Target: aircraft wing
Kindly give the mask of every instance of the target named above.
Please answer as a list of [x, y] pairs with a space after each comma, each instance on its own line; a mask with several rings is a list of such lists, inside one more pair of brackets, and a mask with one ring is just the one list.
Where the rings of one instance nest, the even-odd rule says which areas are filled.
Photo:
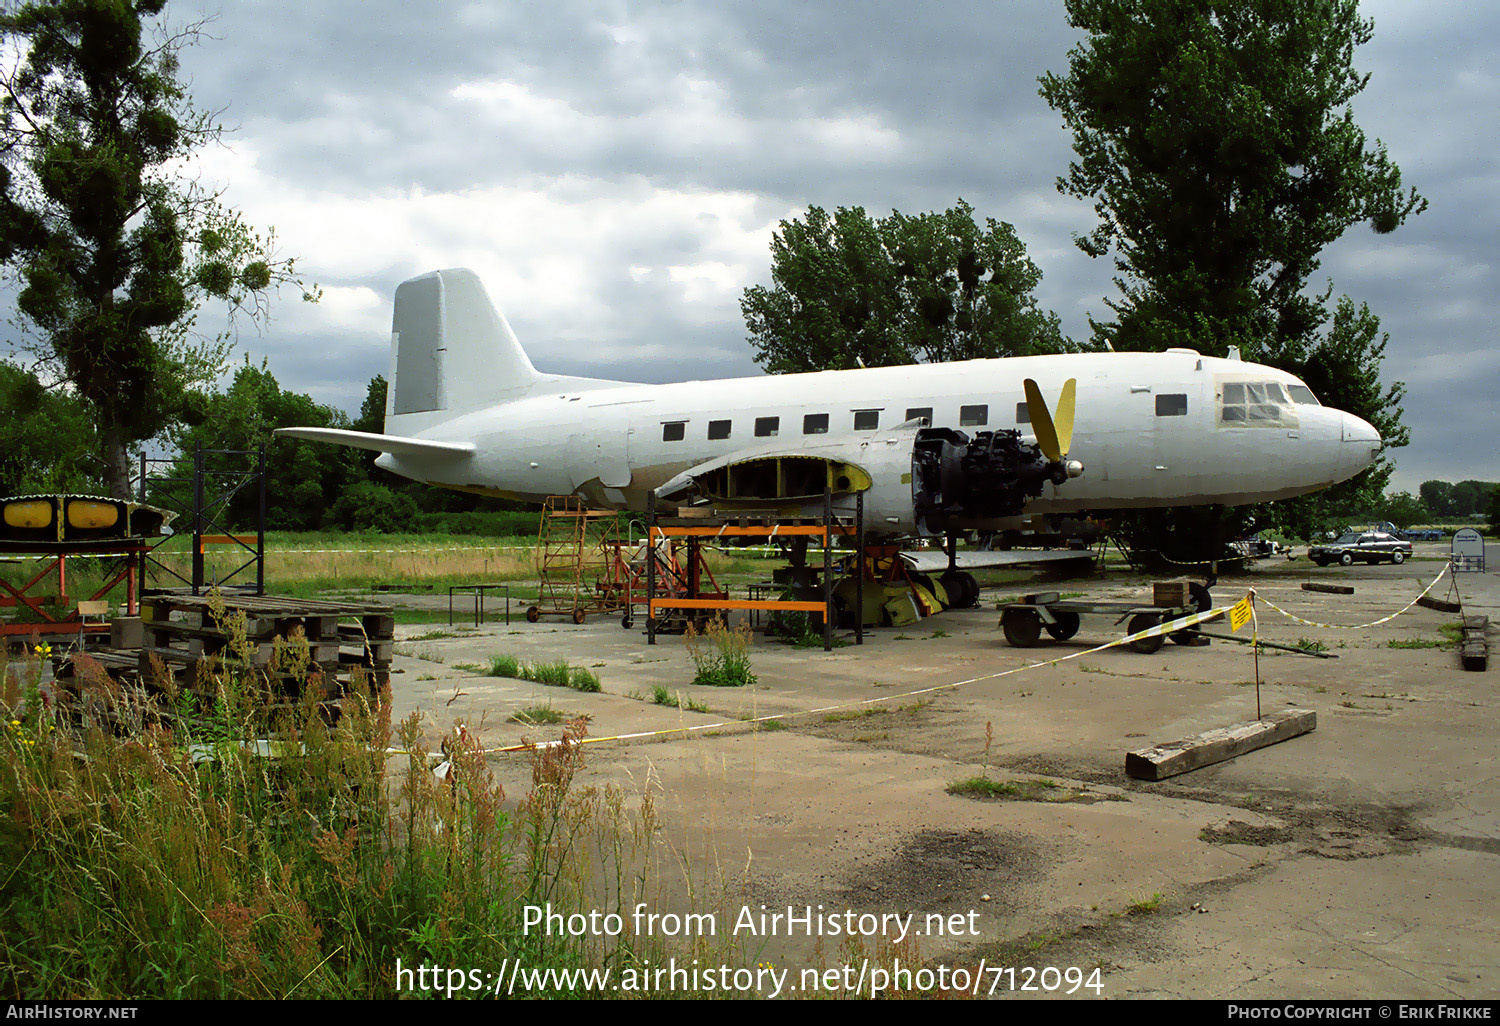
[[[1034, 565], [1094, 559], [1093, 553], [1087, 550], [1014, 550], [1010, 551], [969, 551], [956, 553], [956, 566], [963, 571], [989, 567]], [[910, 568], [926, 574], [941, 573], [948, 568], [948, 555], [940, 549], [934, 549], [915, 552], [902, 552], [901, 556]]]
[[453, 458], [471, 456], [475, 451], [475, 444], [434, 441], [426, 439], [379, 434], [341, 429], [298, 427], [277, 429], [275, 435], [336, 444], [396, 455], [416, 455]]

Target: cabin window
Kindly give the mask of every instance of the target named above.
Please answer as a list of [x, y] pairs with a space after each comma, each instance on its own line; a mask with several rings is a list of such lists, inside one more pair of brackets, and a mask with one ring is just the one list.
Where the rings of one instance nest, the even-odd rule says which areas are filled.
[[905, 420], [910, 421], [920, 419], [925, 420], [929, 425], [932, 421], [932, 407], [925, 408], [910, 408], [905, 411]]
[[969, 405], [960, 407], [960, 426], [983, 426], [987, 424], [988, 409], [987, 405]]
[[1175, 416], [1185, 416], [1187, 412], [1187, 394], [1160, 394], [1155, 397], [1155, 412], [1158, 417]]
[[1016, 424], [1030, 424], [1029, 410], [1026, 402], [1021, 402], [1016, 404]]
[[779, 429], [779, 416], [755, 418], [755, 437], [774, 437], [778, 435]]
[[855, 431], [872, 430], [878, 429], [879, 424], [879, 410], [860, 410], [854, 412], [854, 421], [853, 426]]
[[731, 432], [731, 420], [715, 420], [709, 422], [708, 427], [707, 436], [709, 440], [716, 440], [729, 439]]
[[663, 441], [682, 441], [685, 437], [685, 430], [686, 422], [671, 422], [663, 424]]
[[828, 432], [829, 414], [809, 414], [804, 416], [804, 434], [820, 434]]

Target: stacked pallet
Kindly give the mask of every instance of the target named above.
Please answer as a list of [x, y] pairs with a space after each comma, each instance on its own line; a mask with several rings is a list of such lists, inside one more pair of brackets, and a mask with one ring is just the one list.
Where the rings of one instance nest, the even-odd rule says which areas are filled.
[[[321, 675], [323, 696], [329, 701], [351, 692], [356, 671], [361, 671], [370, 688], [378, 690], [387, 684], [394, 643], [394, 619], [389, 606], [270, 596], [200, 596], [169, 594], [145, 598], [142, 610], [143, 643], [138, 654], [138, 669], [142, 682], [159, 686], [161, 673], [170, 674], [179, 686], [196, 691], [202, 670], [226, 669], [254, 672], [279, 700], [296, 701], [307, 678]], [[306, 664], [298, 666], [302, 638], [306, 644]]]

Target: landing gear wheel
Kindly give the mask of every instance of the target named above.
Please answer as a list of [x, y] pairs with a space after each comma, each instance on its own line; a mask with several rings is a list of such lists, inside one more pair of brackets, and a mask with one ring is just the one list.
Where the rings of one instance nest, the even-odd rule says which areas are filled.
[[1351, 553], [1345, 552], [1339, 558], [1339, 562], [1341, 566], [1347, 567], [1352, 565], [1354, 561], [1353, 557]]
[[980, 589], [976, 579], [970, 573], [956, 570], [943, 573], [939, 581], [948, 597], [950, 607], [958, 609], [971, 608], [977, 604]]
[[632, 625], [632, 619], [629, 613], [623, 615], [621, 620], [622, 628], [629, 630]]
[[[1208, 586], [1197, 583], [1189, 583], [1189, 604], [1196, 613], [1204, 613], [1213, 608], [1212, 599]], [[1171, 641], [1177, 645], [1189, 646], [1197, 644], [1200, 637], [1196, 628], [1186, 628], [1169, 635]]]
[[572, 613], [572, 622], [576, 625], [584, 624], [586, 615], [584, 610], [581, 608], [575, 608]]
[[1392, 555], [1392, 562], [1395, 566], [1404, 563], [1406, 557], [1404, 552], [1394, 552]]
[[1007, 640], [1013, 647], [1034, 647], [1040, 639], [1042, 622], [1039, 616], [1033, 612], [1009, 609], [1002, 614], [1001, 626]]
[[[1142, 613], [1133, 617], [1128, 625], [1128, 634], [1134, 634], [1160, 624], [1162, 622], [1159, 615]], [[1165, 639], [1162, 635], [1158, 635], [1138, 639], [1130, 643], [1130, 647], [1135, 651], [1142, 654], [1151, 654], [1159, 650], [1164, 643]]]
[[972, 608], [977, 606], [980, 592], [980, 587], [977, 581], [971, 573], [963, 572], [961, 576], [965, 591], [964, 592], [963, 608]]
[[528, 622], [535, 623], [539, 621], [540, 615], [539, 607], [533, 606], [527, 609], [525, 615]]
[[1044, 625], [1047, 632], [1054, 640], [1065, 641], [1073, 637], [1079, 629], [1081, 621], [1079, 614], [1063, 612], [1053, 614], [1056, 622]]

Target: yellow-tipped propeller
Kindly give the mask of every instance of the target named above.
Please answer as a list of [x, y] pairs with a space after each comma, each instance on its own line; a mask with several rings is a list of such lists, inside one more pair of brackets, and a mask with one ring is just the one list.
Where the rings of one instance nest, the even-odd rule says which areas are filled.
[[1036, 436], [1038, 445], [1050, 463], [1061, 463], [1066, 459], [1071, 443], [1074, 419], [1076, 379], [1070, 378], [1063, 385], [1060, 396], [1055, 420], [1049, 411], [1040, 389], [1034, 380], [1027, 378], [1024, 382], [1030, 420]]

